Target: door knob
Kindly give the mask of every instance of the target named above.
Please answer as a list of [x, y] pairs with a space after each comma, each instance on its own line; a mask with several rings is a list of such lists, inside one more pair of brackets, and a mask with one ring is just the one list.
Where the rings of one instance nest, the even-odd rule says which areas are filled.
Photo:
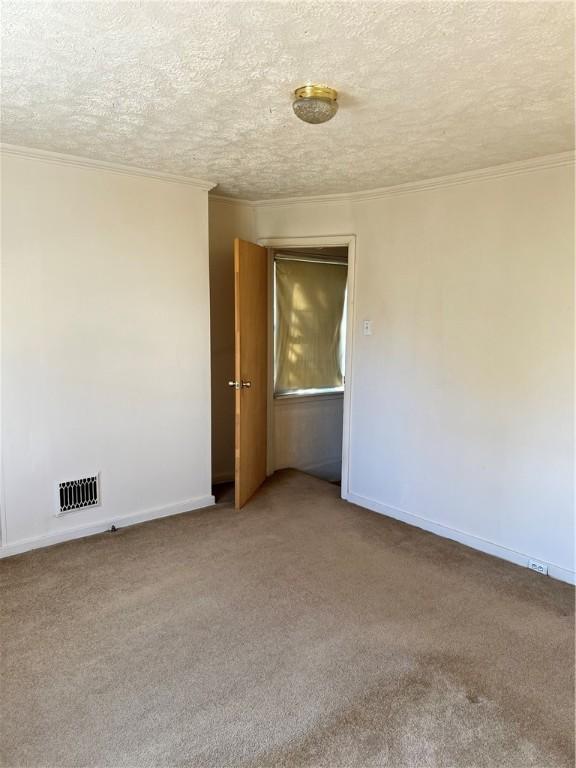
[[251, 382], [242, 380], [241, 382], [231, 380], [233, 381], [228, 381], [228, 386], [237, 390], [243, 388], [250, 388], [251, 386]]

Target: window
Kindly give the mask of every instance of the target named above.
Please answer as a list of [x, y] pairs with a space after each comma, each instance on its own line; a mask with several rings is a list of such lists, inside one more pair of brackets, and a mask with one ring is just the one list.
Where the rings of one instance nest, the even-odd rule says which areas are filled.
[[346, 301], [347, 263], [276, 255], [274, 263], [274, 391], [276, 396], [289, 395], [310, 395], [343, 390], [346, 325], [345, 311]]

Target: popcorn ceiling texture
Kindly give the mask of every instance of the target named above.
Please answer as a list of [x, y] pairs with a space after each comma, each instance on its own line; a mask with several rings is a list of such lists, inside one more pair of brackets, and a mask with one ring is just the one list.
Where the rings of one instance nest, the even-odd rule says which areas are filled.
[[[41, 2], [5, 2], [2, 8], [3, 142], [208, 179], [219, 183], [218, 193], [252, 199], [356, 191], [408, 182], [568, 150], [573, 146], [573, 5], [568, 2], [428, 2], [424, 3], [287, 1], [211, 2]], [[339, 114], [326, 125], [307, 125], [296, 118], [291, 107], [293, 89], [309, 81], [329, 84], [341, 93]]]

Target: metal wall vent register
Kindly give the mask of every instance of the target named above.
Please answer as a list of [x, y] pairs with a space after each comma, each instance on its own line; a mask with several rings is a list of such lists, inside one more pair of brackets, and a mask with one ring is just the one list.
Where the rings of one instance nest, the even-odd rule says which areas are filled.
[[59, 483], [58, 489], [59, 493], [59, 514], [88, 507], [96, 506], [100, 503], [99, 482], [99, 475]]

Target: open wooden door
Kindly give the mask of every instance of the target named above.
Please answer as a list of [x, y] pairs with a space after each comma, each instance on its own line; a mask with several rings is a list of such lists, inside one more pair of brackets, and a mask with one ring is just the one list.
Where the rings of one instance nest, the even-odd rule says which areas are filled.
[[235, 381], [229, 383], [235, 390], [235, 508], [241, 508], [261, 485], [266, 476], [267, 438], [267, 424], [268, 344], [267, 340], [268, 324], [268, 258], [267, 249], [252, 243], [236, 239], [234, 243], [235, 295]]

